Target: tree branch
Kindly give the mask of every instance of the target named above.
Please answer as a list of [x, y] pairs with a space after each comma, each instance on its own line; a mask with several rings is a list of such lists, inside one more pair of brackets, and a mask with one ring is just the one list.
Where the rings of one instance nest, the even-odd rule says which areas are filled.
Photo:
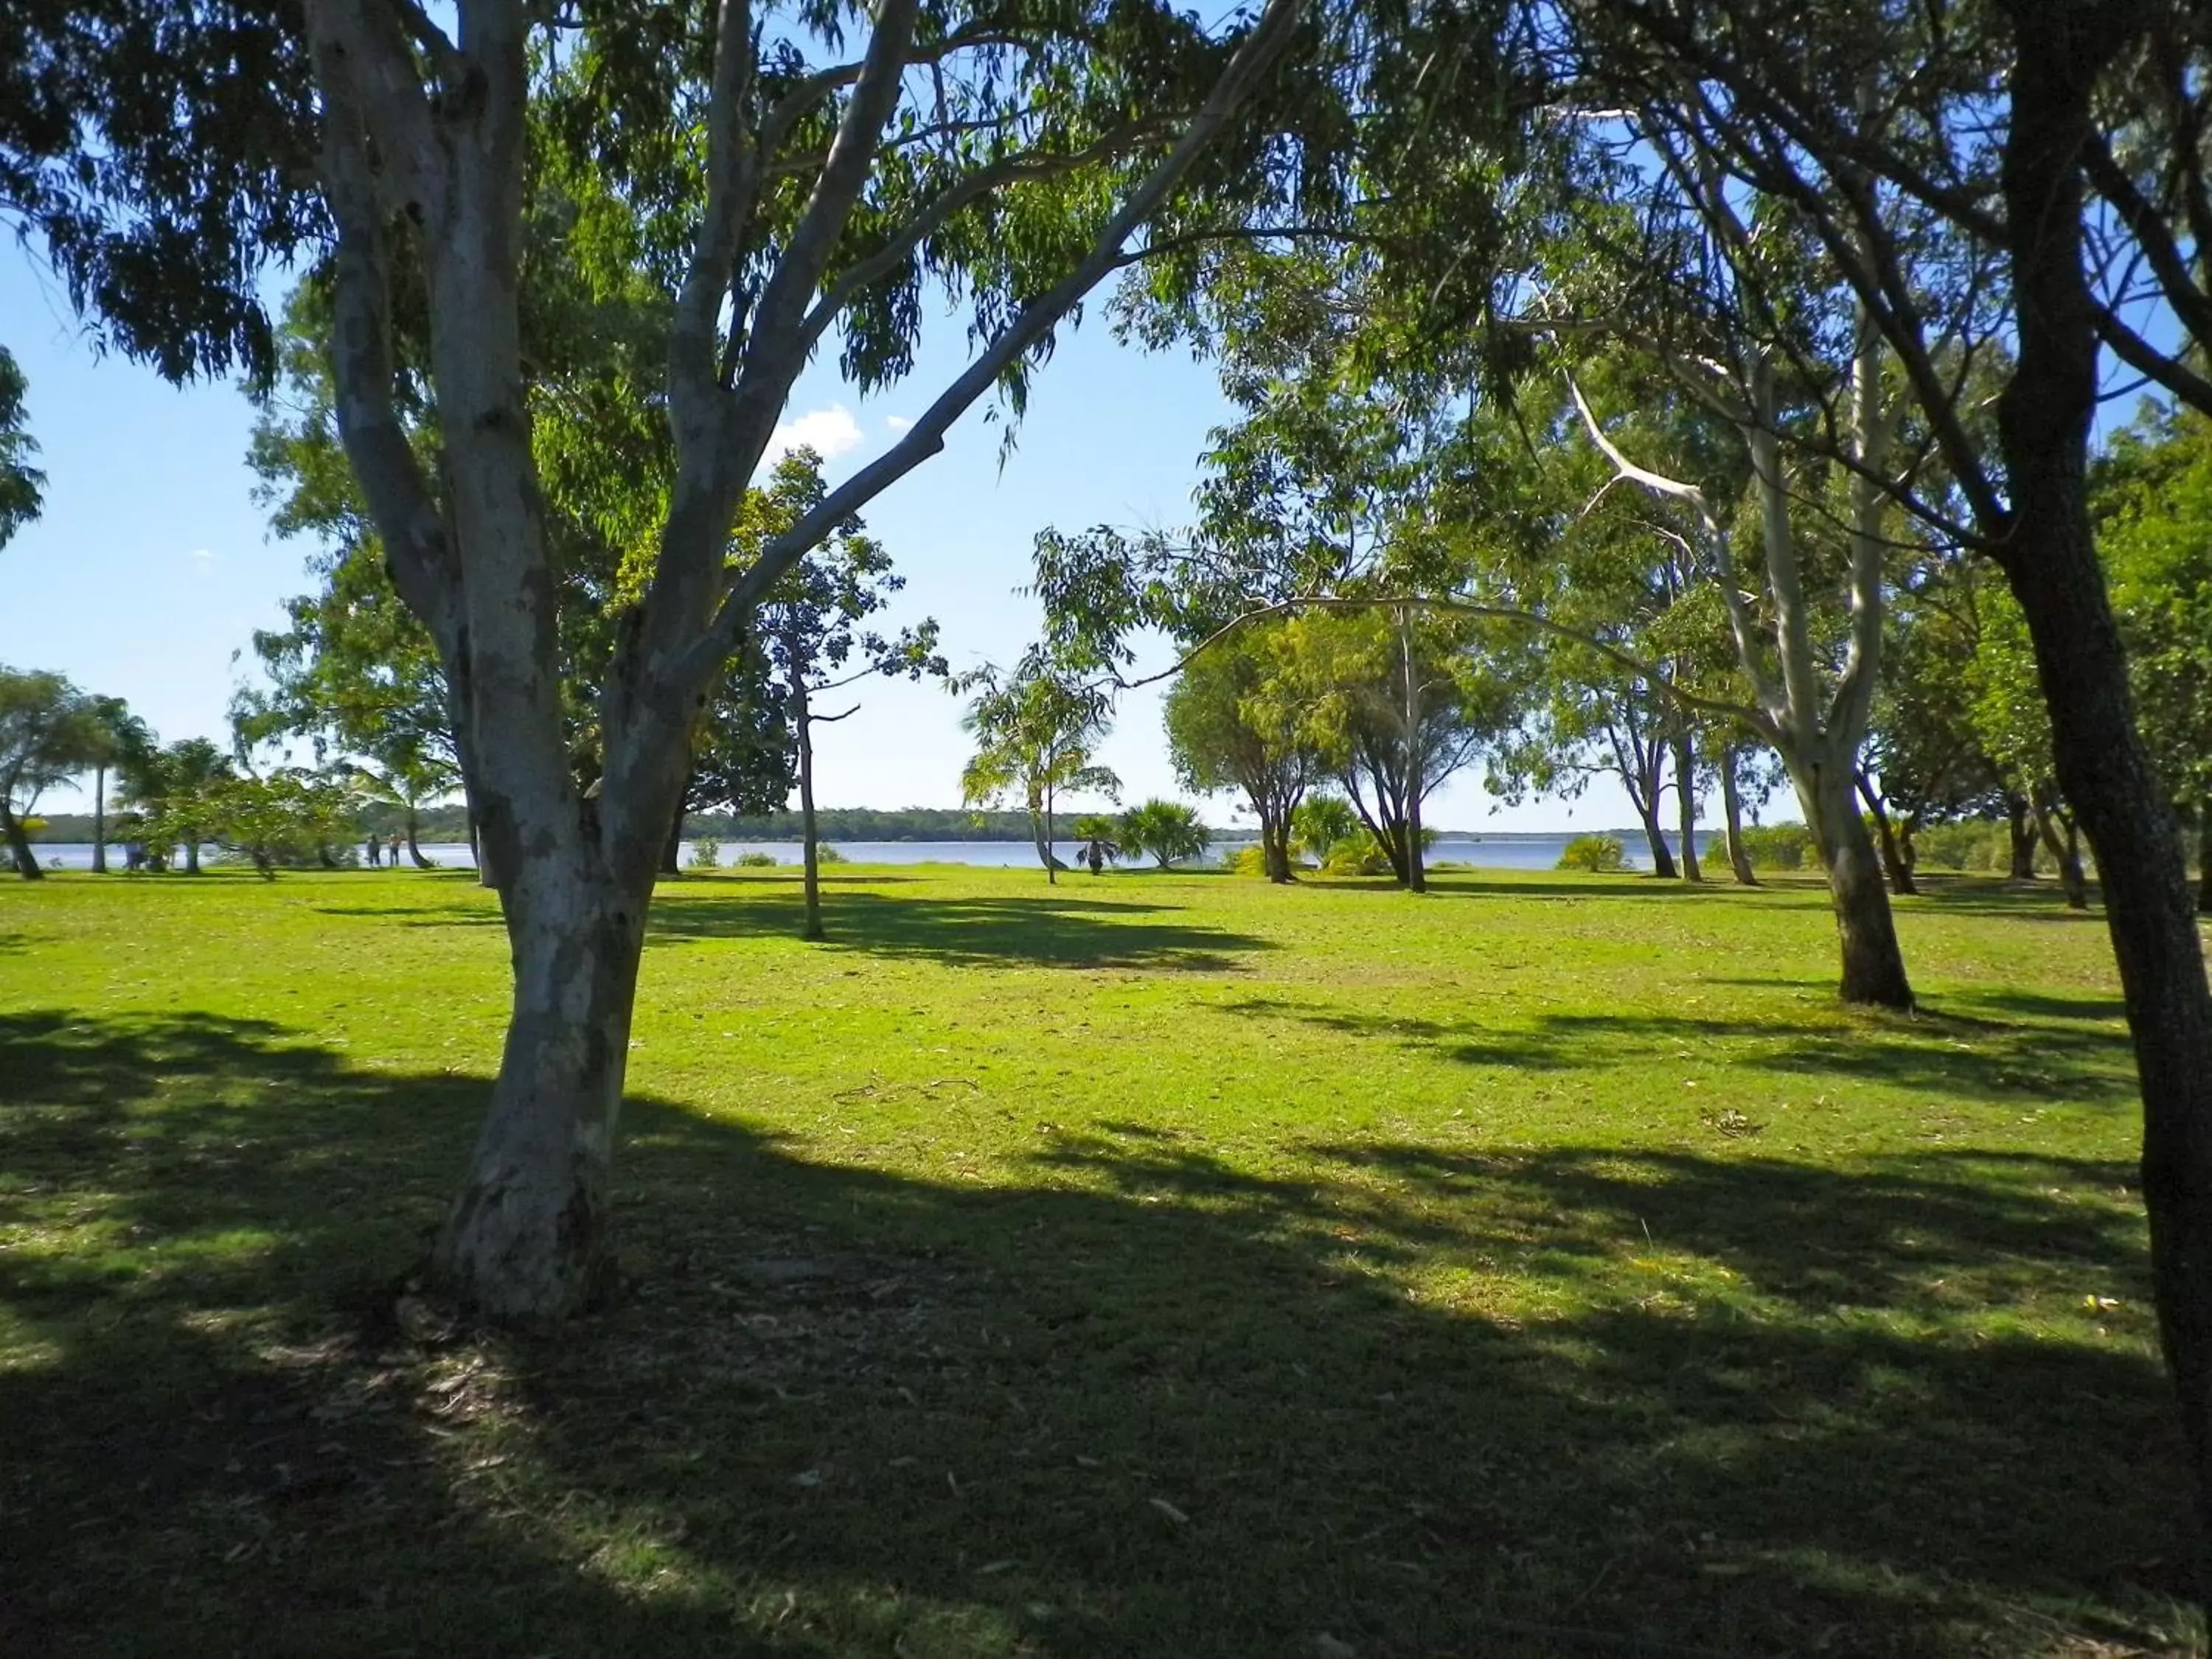
[[1036, 344], [1111, 270], [1127, 240], [1156, 212], [1285, 46], [1302, 14], [1305, 0], [1271, 0], [1172, 150], [1156, 165], [1093, 244], [1091, 251], [1068, 276], [1028, 306], [939, 398], [890, 450], [854, 476], [763, 549], [756, 562], [734, 580], [714, 620], [687, 651], [676, 673], [680, 684], [702, 679], [732, 647], [751, 610], [782, 575], [842, 520], [943, 447], [946, 431], [1014, 362]]

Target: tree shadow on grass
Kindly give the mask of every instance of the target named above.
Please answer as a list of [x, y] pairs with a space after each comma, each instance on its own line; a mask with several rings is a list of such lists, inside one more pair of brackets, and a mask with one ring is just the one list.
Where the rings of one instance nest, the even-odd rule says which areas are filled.
[[2129, 1039], [2124, 1029], [2084, 1029], [2030, 994], [1978, 995], [1973, 1001], [2021, 1016], [2011, 1020], [1927, 1013], [1908, 1018], [1869, 1016], [1849, 1024], [1798, 1030], [1769, 1021], [1644, 1013], [1542, 1014], [1507, 1030], [1474, 1016], [1456, 1021], [1399, 1018], [1361, 1009], [1255, 998], [1211, 1005], [1240, 1018], [1285, 1020], [1358, 1037], [1382, 1040], [1471, 1066], [1563, 1071], [1649, 1066], [1655, 1054], [1689, 1050], [1692, 1062], [1816, 1077], [1849, 1077], [1990, 1104], [2014, 1104], [2024, 1099], [2126, 1106], [2138, 1099]]
[[[884, 956], [918, 957], [959, 966], [988, 964], [1129, 969], [1220, 974], [1241, 971], [1249, 953], [1273, 948], [1270, 940], [1227, 929], [1176, 919], [1179, 905], [1059, 896], [918, 898], [854, 891], [824, 906], [825, 948]], [[799, 933], [804, 912], [799, 896], [793, 891], [768, 896], [741, 893], [658, 900], [648, 920], [648, 943], [662, 944]]]
[[1916, 878], [1918, 891], [1907, 904], [1920, 901], [1948, 915], [1972, 915], [2063, 923], [2105, 923], [2100, 885], [2093, 880], [2088, 886], [2089, 907], [2077, 910], [2066, 906], [2063, 890], [2055, 879], [2022, 882], [1972, 875], [1918, 872]]
[[[1714, 884], [1696, 884], [1637, 875], [1544, 879], [1502, 879], [1496, 877], [1447, 870], [1429, 872], [1425, 896], [1588, 902], [1627, 899], [1679, 900], [1686, 896], [1718, 894], [1725, 890]], [[1300, 877], [1300, 885], [1319, 889], [1371, 891], [1401, 891], [1386, 877], [1348, 878], [1308, 875]]]
[[[2106, 1166], [1933, 1156], [1844, 1168], [1576, 1149], [1497, 1158], [1412, 1143], [1316, 1145], [1296, 1180], [1261, 1176], [1152, 1135], [1066, 1137], [987, 1182], [935, 1183], [806, 1160], [770, 1134], [641, 1101], [620, 1178], [634, 1292], [609, 1313], [541, 1339], [476, 1334], [380, 1291], [417, 1252], [482, 1106], [482, 1079], [364, 1072], [264, 1021], [0, 1016], [0, 1646], [17, 1652], [228, 1652], [253, 1639], [304, 1652], [1274, 1656], [1321, 1652], [1521, 1656], [1626, 1651], [1956, 1655], [2164, 1640], [2175, 1615], [2140, 1565], [2185, 1547], [2186, 1516], [2162, 1383], [2142, 1338], [2141, 1224]], [[2119, 1341], [2047, 1317], [2051, 1286], [2112, 1297]]]

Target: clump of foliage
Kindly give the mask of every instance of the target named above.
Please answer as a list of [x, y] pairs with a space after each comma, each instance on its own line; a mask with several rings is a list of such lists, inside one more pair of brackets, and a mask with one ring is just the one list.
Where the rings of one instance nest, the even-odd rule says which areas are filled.
[[1225, 856], [1224, 865], [1231, 873], [1240, 876], [1266, 878], [1270, 873], [1267, 849], [1261, 845], [1255, 844], [1233, 850]]
[[1593, 835], [1578, 836], [1571, 841], [1564, 849], [1556, 866], [1559, 870], [1597, 872], [1618, 872], [1625, 866], [1625, 848], [1616, 837]]
[[1291, 817], [1292, 843], [1297, 850], [1317, 865], [1326, 866], [1340, 844], [1357, 836], [1361, 827], [1352, 805], [1339, 795], [1311, 795], [1297, 806]]
[[1363, 829], [1341, 838], [1329, 847], [1321, 862], [1323, 872], [1334, 876], [1378, 876], [1394, 874], [1395, 866], [1389, 854], [1371, 833]]
[[693, 842], [688, 866], [694, 870], [710, 871], [719, 868], [720, 859], [720, 842], [713, 837], [702, 837]]
[[746, 868], [775, 868], [779, 861], [771, 854], [762, 851], [753, 850], [740, 853], [732, 861], [735, 867]]
[[[1817, 858], [1810, 832], [1804, 825], [1792, 823], [1771, 825], [1748, 825], [1741, 831], [1741, 841], [1746, 855], [1755, 868], [1780, 871], [1798, 871]], [[1706, 852], [1709, 859], [1726, 860], [1725, 844], [1717, 838]]]
[[1192, 806], [1155, 798], [1124, 813], [1120, 827], [1122, 846], [1152, 857], [1160, 869], [1165, 870], [1176, 862], [1200, 856], [1211, 842], [1211, 833]]

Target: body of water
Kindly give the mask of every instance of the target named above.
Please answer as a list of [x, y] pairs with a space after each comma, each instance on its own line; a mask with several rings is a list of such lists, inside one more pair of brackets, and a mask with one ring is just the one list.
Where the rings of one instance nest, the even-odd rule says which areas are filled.
[[[1036, 867], [1035, 848], [1028, 842], [979, 841], [894, 841], [826, 843], [852, 864], [943, 863], [994, 867]], [[1455, 863], [1488, 869], [1553, 870], [1571, 836], [1562, 835], [1439, 839], [1428, 852], [1429, 865]], [[802, 852], [798, 842], [720, 843], [720, 863], [728, 867], [744, 854], [765, 854], [781, 865], [799, 865]], [[88, 870], [92, 862], [90, 843], [44, 843], [33, 848], [43, 864], [52, 868]], [[471, 849], [465, 843], [424, 843], [423, 854], [441, 867], [473, 867]], [[1620, 836], [1631, 869], [1648, 867], [1648, 851], [1640, 835]], [[1055, 849], [1070, 866], [1076, 864], [1083, 842], [1060, 842]], [[1217, 843], [1209, 860], [1218, 862], [1224, 853], [1251, 843], [1239, 841]], [[119, 848], [110, 846], [110, 867], [119, 870], [123, 862]], [[681, 856], [688, 866], [692, 854], [692, 843], [686, 842]], [[210, 862], [220, 854], [211, 848], [203, 856]]]

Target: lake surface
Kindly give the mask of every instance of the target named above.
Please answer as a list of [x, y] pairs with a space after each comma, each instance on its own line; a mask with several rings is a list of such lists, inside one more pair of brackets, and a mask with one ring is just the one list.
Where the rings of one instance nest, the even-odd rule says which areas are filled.
[[[944, 863], [994, 867], [1034, 867], [1037, 862], [1035, 848], [1028, 842], [976, 841], [828, 842], [848, 862], [856, 864]], [[1459, 863], [1477, 867], [1528, 871], [1553, 869], [1571, 836], [1563, 834], [1440, 838], [1428, 852], [1429, 864]], [[736, 842], [720, 843], [720, 864], [726, 868], [746, 853], [766, 854], [781, 865], [799, 864], [802, 851], [798, 842]], [[90, 843], [44, 843], [34, 847], [42, 864], [57, 869], [89, 869], [92, 850]], [[471, 850], [465, 843], [424, 843], [424, 854], [444, 867], [473, 867]], [[1648, 854], [1640, 835], [1620, 836], [1631, 869], [1648, 867]], [[1076, 864], [1083, 842], [1059, 842], [1054, 849], [1071, 865]], [[1208, 861], [1218, 862], [1224, 854], [1253, 843], [1240, 840], [1217, 842]], [[121, 869], [119, 848], [110, 847], [110, 867]], [[694, 844], [685, 842], [681, 857], [689, 865]], [[210, 860], [220, 855], [211, 848], [203, 856]]]

